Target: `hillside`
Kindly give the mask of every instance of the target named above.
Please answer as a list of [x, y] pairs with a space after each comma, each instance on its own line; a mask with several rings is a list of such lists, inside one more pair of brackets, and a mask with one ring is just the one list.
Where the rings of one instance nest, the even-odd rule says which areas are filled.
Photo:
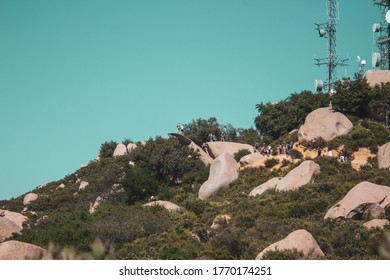
[[[389, 230], [390, 210], [387, 192], [390, 188], [389, 167], [378, 168], [388, 159], [385, 144], [389, 142], [390, 131], [383, 126], [380, 103], [376, 98], [379, 87], [383, 96], [390, 96], [390, 85], [377, 86], [370, 89], [365, 82], [351, 81], [349, 87], [341, 83], [338, 91], [345, 96], [336, 95], [332, 101], [337, 112], [330, 110], [330, 114], [342, 114], [354, 126], [337, 137], [333, 132], [328, 140], [320, 136], [311, 140], [301, 139], [303, 123], [307, 127], [308, 116], [329, 103], [328, 96], [306, 92], [293, 95], [277, 104], [258, 104], [259, 114], [255, 121], [256, 129], [236, 129], [230, 125], [220, 125], [214, 117], [207, 120], [199, 119], [185, 125], [184, 136], [159, 137], [136, 143], [126, 139], [125, 143], [107, 142], [102, 144], [99, 158], [60, 180], [48, 183], [30, 191], [37, 196], [26, 194], [8, 201], [0, 201], [1, 210], [24, 215], [26, 219], [20, 227], [0, 241], [14, 240], [33, 244], [49, 250], [53, 258], [75, 258], [83, 252], [90, 251], [90, 243], [97, 239], [103, 240], [105, 252], [94, 258], [143, 259], [287, 259], [313, 258], [336, 259], [381, 259], [389, 257], [385, 232]], [[199, 191], [207, 182], [213, 193], [208, 197], [201, 196]], [[361, 182], [371, 182], [362, 187], [369, 188], [362, 195], [356, 190]], [[289, 247], [282, 242], [286, 237], [294, 239], [296, 246]], [[345, 103], [352, 91], [362, 98]], [[224, 131], [224, 141], [210, 141], [210, 133], [220, 140]], [[309, 238], [316, 248], [303, 248]], [[6, 226], [7, 215], [3, 214], [0, 220]], [[277, 250], [268, 246], [280, 241]], [[65, 254], [62, 249], [71, 247], [75, 249]], [[256, 196], [252, 192], [257, 186], [261, 191]], [[272, 148], [268, 155], [266, 150], [269, 144]], [[336, 130], [341, 131], [338, 118]], [[236, 171], [236, 176], [225, 182]], [[386, 159], [377, 162], [384, 154]], [[208, 148], [201, 147], [207, 141]], [[372, 221], [373, 227], [365, 224]], [[323, 121], [331, 119], [325, 115]], [[310, 255], [313, 250], [319, 254]], [[327, 129], [333, 124], [326, 124]]]

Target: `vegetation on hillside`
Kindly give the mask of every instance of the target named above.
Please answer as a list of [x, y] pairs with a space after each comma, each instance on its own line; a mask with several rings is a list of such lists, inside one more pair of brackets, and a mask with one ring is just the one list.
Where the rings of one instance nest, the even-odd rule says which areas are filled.
[[[47, 248], [51, 244], [54, 256], [64, 256], [61, 250], [65, 247], [69, 248], [67, 258], [84, 258], [82, 252], [91, 251], [87, 258], [152, 259], [254, 259], [263, 249], [298, 229], [305, 229], [313, 235], [328, 259], [379, 259], [388, 257], [389, 240], [384, 238], [384, 231], [379, 229], [366, 229], [362, 224], [371, 218], [363, 214], [358, 220], [324, 220], [325, 213], [358, 183], [365, 181], [390, 186], [389, 170], [378, 169], [373, 158], [359, 171], [353, 169], [350, 163], [327, 157], [318, 157], [314, 159], [321, 167], [321, 172], [315, 179], [315, 183], [295, 191], [283, 192], [268, 191], [260, 196], [247, 196], [252, 189], [274, 177], [285, 175], [300, 163], [285, 160], [279, 169], [273, 168], [278, 162], [274, 160], [266, 161], [266, 167], [242, 169], [230, 188], [207, 201], [198, 200], [198, 189], [208, 178], [209, 167], [203, 164], [195, 151], [179, 144], [177, 140], [158, 137], [149, 140], [123, 156], [111, 157], [117, 143], [111, 141], [101, 145], [99, 161], [92, 161], [86, 166], [58, 181], [52, 182], [34, 191], [40, 198], [27, 206], [29, 219], [21, 235], [14, 235], [11, 239], [32, 243]], [[229, 125], [220, 125], [215, 118], [195, 120], [185, 126], [185, 134], [199, 144], [206, 140], [210, 133], [217, 135], [223, 130], [228, 140], [252, 144], [257, 141], [283, 143], [296, 140], [296, 134], [288, 134], [303, 122], [306, 115], [315, 109], [329, 105], [328, 95], [304, 91], [276, 104], [257, 104], [260, 114], [255, 121], [257, 131], [253, 129], [237, 129]], [[331, 101], [354, 122], [355, 129], [349, 134], [324, 143], [321, 139], [307, 145], [314, 147], [321, 145], [336, 148], [342, 145], [349, 151], [354, 151], [360, 147], [367, 147], [373, 151], [388, 140], [389, 130], [371, 117], [371, 111], [380, 116], [385, 107], [374, 93], [383, 91], [387, 97], [390, 91], [389, 85], [368, 89], [364, 83], [351, 81], [348, 87], [345, 83]], [[160, 206], [142, 207], [152, 195], [159, 199], [173, 202], [182, 208], [182, 212], [171, 212]], [[298, 259], [302, 257], [297, 251], [278, 251], [266, 254], [268, 259]], [[22, 196], [13, 200], [0, 202], [0, 207], [13, 211], [22, 212]], [[211, 229], [212, 222], [219, 214], [228, 214], [233, 218], [227, 223], [221, 223], [220, 229]], [[90, 206], [98, 196], [105, 197], [104, 201], [93, 215], [89, 213]], [[353, 92], [357, 93], [356, 101], [345, 102]], [[90, 182], [84, 190], [79, 190], [80, 181]], [[294, 158], [302, 159], [303, 155], [299, 151], [293, 150]], [[235, 156], [237, 160], [247, 153], [241, 150]], [[390, 208], [385, 211], [386, 218], [390, 220]], [[367, 114], [359, 110], [368, 104]], [[65, 184], [66, 188], [57, 188], [61, 184]], [[371, 96], [371, 101], [367, 103], [367, 96]]]

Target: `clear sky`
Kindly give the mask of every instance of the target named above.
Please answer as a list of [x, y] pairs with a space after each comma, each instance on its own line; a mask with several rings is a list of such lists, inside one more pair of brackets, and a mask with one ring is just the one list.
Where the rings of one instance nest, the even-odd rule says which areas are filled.
[[[313, 90], [314, 79], [325, 79], [326, 68], [313, 65], [313, 56], [326, 57], [325, 39], [317, 37], [314, 22], [326, 22], [326, 0], [276, 1], [252, 0], [7, 0], [0, 0], [0, 200], [18, 196], [44, 183], [62, 178], [96, 157], [101, 143], [108, 140], [121, 141], [127, 138], [137, 141], [175, 131], [177, 122], [187, 123], [194, 119], [215, 116], [220, 123], [230, 123], [236, 127], [248, 128], [254, 125], [253, 120], [257, 113], [254, 106], [258, 103], [285, 99], [291, 93], [306, 89]], [[371, 68], [372, 36], [371, 25], [378, 20], [378, 10], [370, 0], [340, 0], [340, 21], [337, 31], [339, 56], [350, 58], [350, 66], [338, 70], [339, 76], [352, 75], [357, 70], [356, 55], [368, 60], [366, 70]]]

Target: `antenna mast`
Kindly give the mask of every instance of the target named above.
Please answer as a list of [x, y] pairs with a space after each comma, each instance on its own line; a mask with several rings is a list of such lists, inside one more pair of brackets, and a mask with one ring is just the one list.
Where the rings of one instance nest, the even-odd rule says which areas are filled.
[[327, 65], [327, 81], [328, 82], [324, 83], [320, 80], [316, 80], [315, 87], [316, 85], [316, 91], [321, 91], [323, 87], [327, 88], [330, 95], [332, 96], [335, 91], [334, 86], [337, 76], [337, 66], [347, 66], [348, 59], [339, 59], [336, 49], [336, 26], [339, 20], [338, 13], [337, 4], [337, 0], [327, 0], [327, 22], [320, 24], [316, 23], [316, 29], [320, 37], [325, 37], [327, 40], [327, 57], [319, 59], [315, 58], [315, 65]]
[[389, 12], [390, 6], [390, 0], [374, 0], [373, 4], [379, 7], [380, 13], [380, 23], [375, 23], [372, 28], [373, 32], [378, 34], [376, 37], [376, 41], [378, 52], [374, 52], [372, 56], [372, 67], [380, 67], [381, 70], [386, 70], [384, 69], [390, 70], [390, 24], [390, 16]]

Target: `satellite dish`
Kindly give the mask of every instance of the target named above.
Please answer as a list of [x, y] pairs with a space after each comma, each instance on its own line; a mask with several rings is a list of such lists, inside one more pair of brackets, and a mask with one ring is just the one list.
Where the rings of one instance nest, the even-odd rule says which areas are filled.
[[390, 23], [390, 10], [386, 13], [386, 18], [385, 16], [387, 23]]
[[372, 31], [375, 33], [379, 32], [381, 29], [381, 25], [379, 23], [375, 23], [374, 25], [373, 23]]
[[315, 91], [320, 92], [322, 91], [323, 87], [323, 81], [321, 80], [315, 80]]
[[361, 60], [361, 65], [364, 66], [366, 65], [366, 60]]
[[326, 30], [322, 29], [320, 29], [318, 30], [319, 34], [320, 37], [324, 37], [326, 33]]
[[381, 64], [381, 55], [378, 53], [373, 53], [372, 58], [372, 66], [375, 67], [379, 67]]

